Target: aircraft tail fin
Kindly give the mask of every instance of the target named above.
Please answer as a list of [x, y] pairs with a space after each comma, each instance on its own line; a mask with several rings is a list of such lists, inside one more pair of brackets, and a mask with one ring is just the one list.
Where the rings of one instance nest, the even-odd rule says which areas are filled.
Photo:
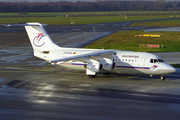
[[24, 26], [25, 28], [29, 38], [34, 51], [49, 51], [54, 50], [60, 47], [58, 46], [52, 41], [50, 37], [46, 31], [43, 26], [47, 25], [46, 24], [34, 23], [26, 23], [24, 24], [10, 24], [5, 26]]
[[48, 58], [49, 53], [54, 50], [56, 50], [62, 47], [57, 46], [51, 39], [47, 32], [46, 31], [43, 26], [47, 24], [33, 23], [24, 23], [22, 24], [12, 24], [4, 25], [8, 27], [9, 26], [24, 26], [28, 35], [30, 41], [33, 49], [34, 51], [34, 56], [38, 57], [45, 60], [49, 60], [53, 58], [49, 57]]

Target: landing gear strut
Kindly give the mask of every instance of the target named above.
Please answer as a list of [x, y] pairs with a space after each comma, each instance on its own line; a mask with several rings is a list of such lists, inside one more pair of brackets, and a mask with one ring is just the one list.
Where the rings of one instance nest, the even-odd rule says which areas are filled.
[[165, 75], [162, 75], [160, 76], [161, 80], [165, 80]]

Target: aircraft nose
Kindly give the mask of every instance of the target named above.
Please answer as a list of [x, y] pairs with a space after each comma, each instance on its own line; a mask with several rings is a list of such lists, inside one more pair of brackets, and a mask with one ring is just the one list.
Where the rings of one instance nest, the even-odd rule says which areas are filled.
[[168, 70], [169, 73], [173, 73], [176, 72], [176, 69], [172, 66], [169, 65]]
[[164, 63], [166, 64], [162, 64], [161, 68], [159, 69], [162, 73], [163, 74], [168, 74], [176, 72], [176, 69], [172, 66], [168, 64]]

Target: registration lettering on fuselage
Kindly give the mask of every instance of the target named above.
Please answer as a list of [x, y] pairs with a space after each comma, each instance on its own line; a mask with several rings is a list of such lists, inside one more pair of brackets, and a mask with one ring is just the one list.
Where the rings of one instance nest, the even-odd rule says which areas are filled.
[[76, 52], [63, 52], [63, 54], [76, 54]]

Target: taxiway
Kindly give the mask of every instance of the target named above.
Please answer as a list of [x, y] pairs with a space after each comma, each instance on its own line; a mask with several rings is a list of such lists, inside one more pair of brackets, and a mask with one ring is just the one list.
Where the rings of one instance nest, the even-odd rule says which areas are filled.
[[[179, 120], [180, 116], [180, 71], [178, 68], [176, 73], [168, 74], [165, 81], [161, 81], [158, 76], [154, 76], [151, 78], [147, 76], [124, 75], [120, 74], [111, 74], [107, 76], [100, 74], [95, 78], [91, 79], [86, 76], [84, 72], [81, 72], [54, 66], [44, 61], [33, 56], [32, 49], [27, 36], [23, 28], [6, 28], [0, 27], [1, 32], [0, 34], [1, 38], [0, 53], [0, 118], [3, 120], [41, 120], [39, 119], [47, 120], [51, 119], [72, 120], [107, 120], [111, 119], [116, 120], [122, 119], [127, 120], [142, 120], [146, 119], [148, 120], [152, 119], [157, 120], [161, 119], [168, 120], [170, 119]], [[127, 25], [130, 23], [119, 23], [119, 24], [112, 25], [117, 27], [105, 26], [104, 30], [102, 24], [99, 28], [95, 25], [77, 26], [47, 26], [46, 28], [54, 42], [63, 47], [82, 47], [98, 39], [108, 35], [118, 30], [128, 30], [126, 29], [143, 30], [147, 27], [131, 27]], [[156, 53], [168, 62], [177, 63], [180, 61], [179, 53]], [[5, 38], [1, 36], [7, 36]]]

